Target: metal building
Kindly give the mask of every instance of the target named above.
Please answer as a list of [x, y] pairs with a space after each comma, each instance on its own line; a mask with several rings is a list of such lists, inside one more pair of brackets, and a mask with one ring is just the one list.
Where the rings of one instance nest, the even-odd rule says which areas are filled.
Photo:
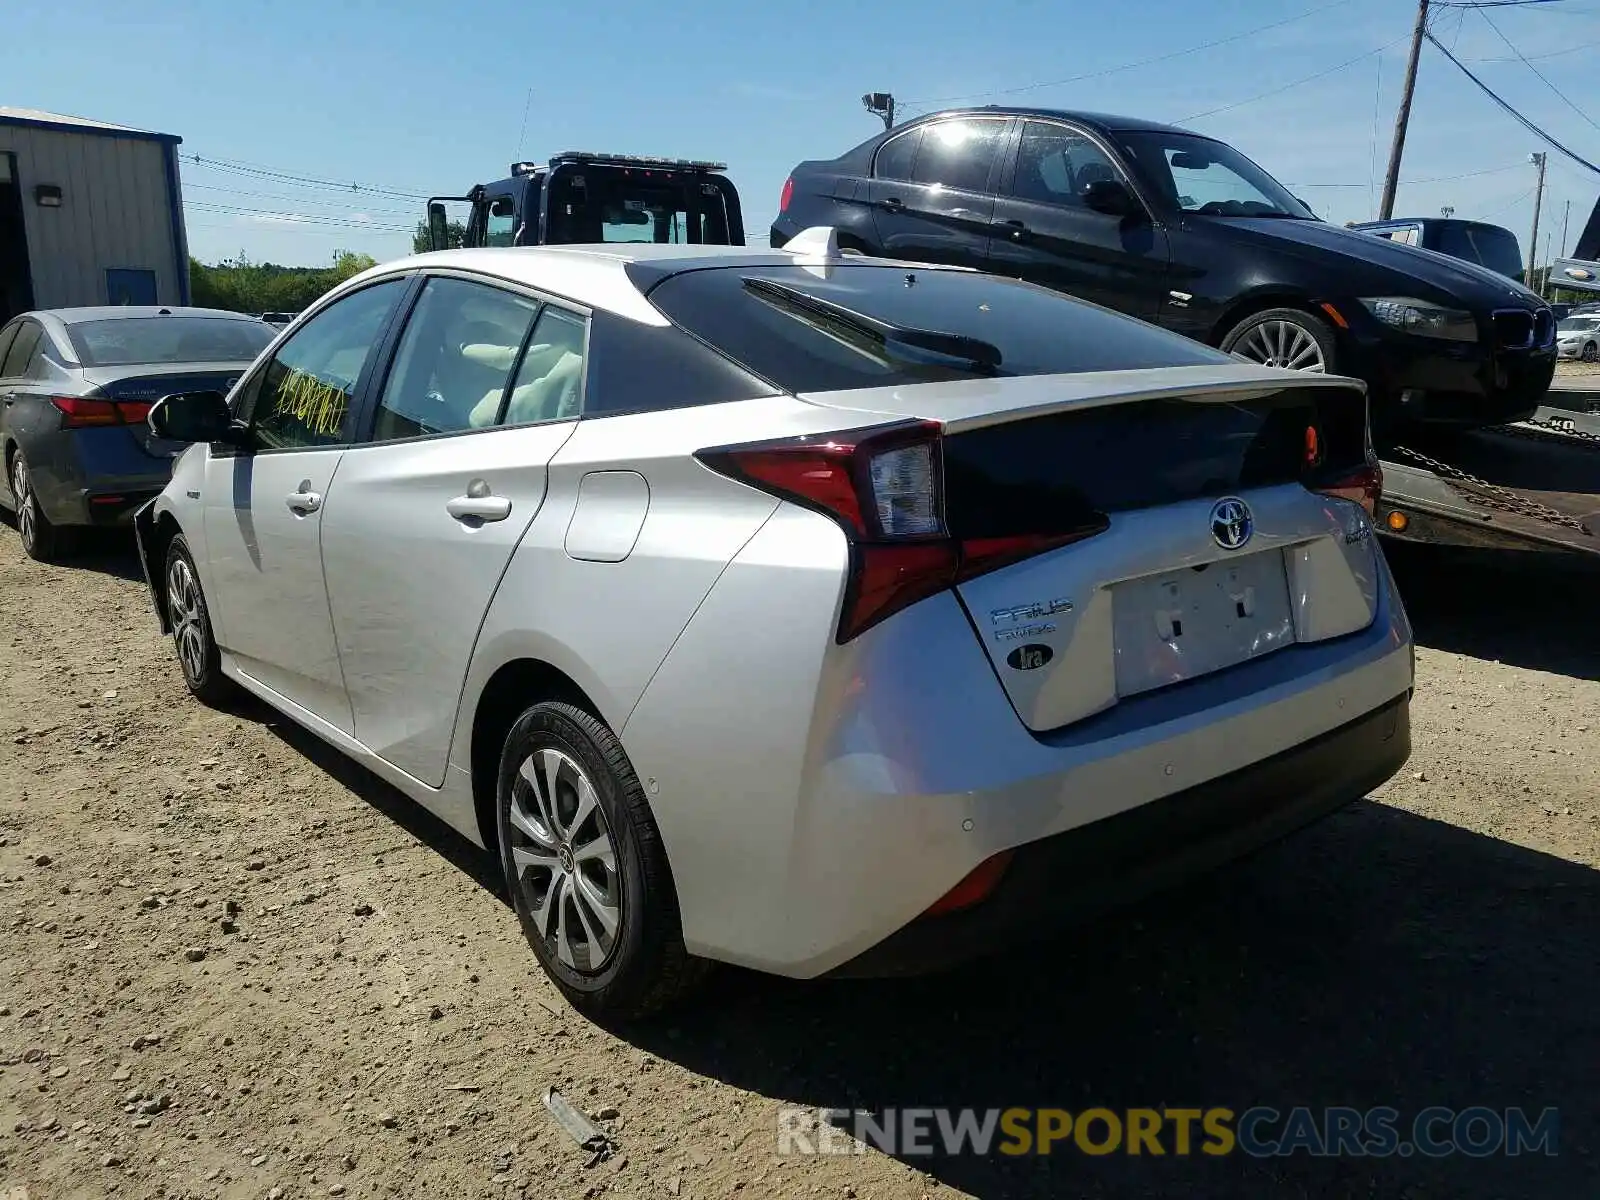
[[187, 304], [189, 300], [188, 259], [177, 158], [180, 137], [25, 109], [0, 107], [0, 324], [18, 312], [34, 309], [113, 304]]

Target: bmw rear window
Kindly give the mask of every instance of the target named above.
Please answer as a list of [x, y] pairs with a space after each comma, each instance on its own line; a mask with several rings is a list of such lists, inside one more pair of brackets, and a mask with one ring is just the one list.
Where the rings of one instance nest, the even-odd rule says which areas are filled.
[[275, 338], [277, 331], [263, 322], [250, 319], [170, 315], [92, 320], [67, 325], [68, 333], [80, 364], [89, 367], [197, 362], [251, 362]]
[[[1179, 335], [1033, 285], [970, 272], [849, 262], [825, 268], [794, 266], [730, 266], [686, 271], [663, 280], [648, 292], [650, 301], [676, 324], [710, 344], [753, 373], [789, 392], [814, 392], [997, 376], [1017, 376], [1190, 365], [1232, 361], [1226, 356]], [[852, 319], [816, 319], [796, 298], [812, 298], [875, 323], [918, 332], [917, 340], [934, 346], [928, 353], [899, 343], [885, 349], [854, 333]], [[980, 343], [982, 354], [966, 359], [957, 339]], [[955, 351], [940, 351], [938, 339], [921, 338], [920, 333], [943, 335]]]

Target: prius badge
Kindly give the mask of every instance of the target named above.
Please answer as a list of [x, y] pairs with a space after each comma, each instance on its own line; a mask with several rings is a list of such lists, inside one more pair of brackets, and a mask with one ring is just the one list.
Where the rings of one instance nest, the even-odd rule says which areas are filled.
[[1210, 512], [1210, 529], [1213, 538], [1220, 547], [1229, 550], [1238, 550], [1247, 544], [1253, 535], [1253, 517], [1247, 503], [1236, 497], [1226, 497], [1216, 502]]

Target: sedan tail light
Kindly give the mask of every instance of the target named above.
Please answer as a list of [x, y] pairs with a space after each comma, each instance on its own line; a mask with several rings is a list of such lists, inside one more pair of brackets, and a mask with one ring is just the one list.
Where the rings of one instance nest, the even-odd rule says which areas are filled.
[[790, 176], [785, 182], [782, 188], [780, 198], [780, 215], [786, 212], [792, 199], [794, 188], [794, 181]]
[[844, 643], [905, 607], [980, 574], [1086, 536], [1082, 533], [958, 539], [950, 534], [946, 520], [940, 426], [935, 422], [915, 422], [701, 451], [695, 457], [715, 471], [828, 516], [840, 525], [851, 544], [851, 574], [836, 639]]
[[114, 401], [90, 397], [52, 396], [49, 401], [62, 415], [61, 428], [72, 429], [142, 423], [147, 417], [152, 404], [144, 401]]

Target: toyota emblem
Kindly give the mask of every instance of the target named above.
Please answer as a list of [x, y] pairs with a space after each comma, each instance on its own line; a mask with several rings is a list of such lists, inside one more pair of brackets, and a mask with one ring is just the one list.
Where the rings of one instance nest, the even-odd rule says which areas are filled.
[[1247, 503], [1236, 497], [1227, 497], [1215, 502], [1210, 514], [1210, 529], [1213, 538], [1220, 547], [1229, 550], [1239, 550], [1248, 543], [1254, 532], [1252, 515]]

